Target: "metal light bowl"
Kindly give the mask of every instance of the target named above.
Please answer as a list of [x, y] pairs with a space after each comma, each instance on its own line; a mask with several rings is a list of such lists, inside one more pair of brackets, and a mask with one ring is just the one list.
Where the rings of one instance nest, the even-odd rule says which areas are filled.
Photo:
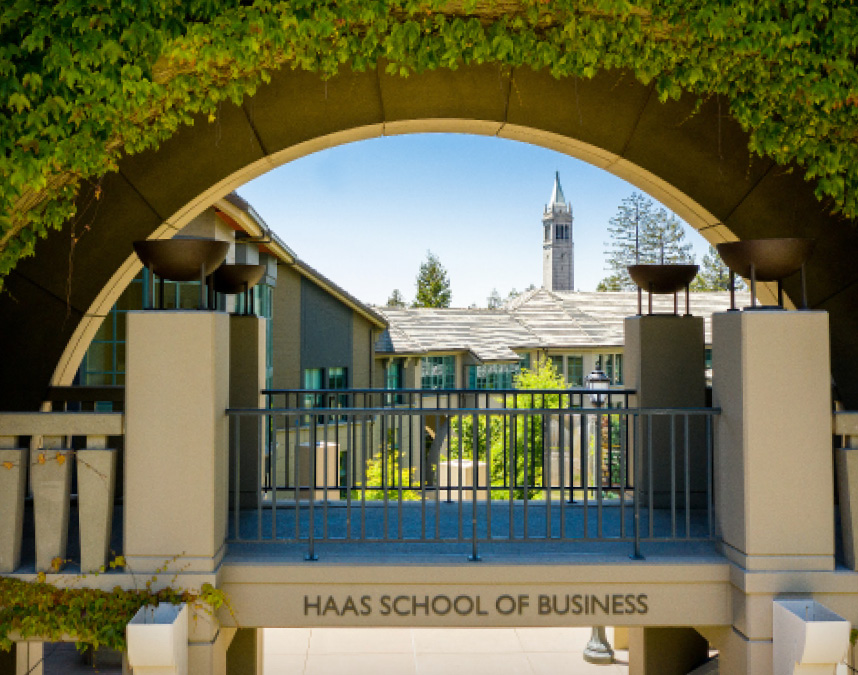
[[723, 261], [734, 273], [747, 279], [751, 278], [751, 267], [753, 264], [755, 280], [765, 282], [778, 281], [800, 270], [814, 250], [814, 240], [799, 238], [773, 238], [769, 239], [746, 240], [735, 242], [718, 244], [716, 248]]
[[259, 282], [265, 272], [266, 266], [262, 264], [222, 264], [214, 273], [214, 288], [216, 292], [227, 294], [238, 294], [251, 289]]
[[133, 242], [134, 250], [144, 265], [150, 268], [161, 278], [172, 281], [187, 281], [200, 280], [201, 272], [205, 276], [210, 275], [225, 259], [229, 249], [229, 242], [204, 238], [175, 238], [162, 240], [145, 240]]
[[627, 267], [630, 276], [637, 286], [642, 290], [656, 294], [668, 294], [675, 293], [687, 287], [695, 277], [699, 269], [699, 265], [689, 264], [636, 264]]

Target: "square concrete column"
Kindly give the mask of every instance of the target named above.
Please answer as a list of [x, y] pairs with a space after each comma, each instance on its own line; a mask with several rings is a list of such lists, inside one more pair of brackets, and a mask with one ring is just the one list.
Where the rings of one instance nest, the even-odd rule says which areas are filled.
[[124, 553], [129, 565], [135, 572], [153, 571], [179, 555], [174, 566], [189, 571], [210, 571], [216, 568], [225, 550], [228, 501], [228, 421], [225, 413], [229, 399], [229, 322], [226, 314], [198, 311], [141, 311], [127, 314], [125, 495], [124, 510]]
[[[705, 376], [704, 321], [702, 317], [666, 315], [646, 315], [626, 318], [624, 323], [625, 341], [625, 381], [628, 388], [636, 390], [637, 405], [644, 408], [699, 408], [705, 405], [706, 382]], [[644, 502], [649, 504], [650, 490], [655, 508], [670, 508], [673, 494], [677, 508], [685, 507], [685, 474], [689, 475], [691, 506], [702, 507], [707, 503], [708, 476], [705, 420], [699, 416], [688, 416], [687, 464], [685, 460], [686, 444], [686, 425], [683, 417], [650, 416], [642, 419], [638, 428], [642, 437], [635, 440], [642, 463], [636, 473]]]
[[226, 654], [227, 670], [227, 675], [262, 675], [264, 662], [263, 653], [263, 628], [240, 628], [236, 633], [230, 644]]
[[[665, 627], [639, 628], [630, 628], [628, 633], [629, 645], [629, 675], [686, 675], [693, 670], [707, 661], [709, 645], [707, 641], [692, 628], [682, 627]], [[734, 675], [733, 671], [725, 670], [721, 672]]]
[[716, 422], [715, 478], [716, 518], [726, 555], [736, 564], [748, 570], [832, 570], [834, 566], [834, 515], [831, 420], [831, 388], [828, 317], [825, 312], [745, 311], [720, 313], [713, 316], [713, 402], [722, 411]]
[[[230, 346], [229, 405], [233, 408], [265, 408], [265, 398], [261, 393], [266, 384], [266, 320], [255, 316], [236, 316], [229, 316]], [[256, 508], [258, 491], [261, 485], [265, 454], [259, 455], [266, 438], [266, 419], [252, 416], [230, 418], [230, 439], [235, 439], [237, 432], [240, 462], [238, 469], [240, 504], [242, 508]], [[230, 473], [233, 477], [230, 484], [230, 493], [235, 490], [234, 472], [236, 467], [234, 440], [230, 442]]]

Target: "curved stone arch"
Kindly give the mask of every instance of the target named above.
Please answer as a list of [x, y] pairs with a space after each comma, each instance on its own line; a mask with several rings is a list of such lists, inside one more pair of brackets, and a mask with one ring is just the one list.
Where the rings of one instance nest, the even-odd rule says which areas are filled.
[[[746, 134], [722, 112], [717, 99], [698, 106], [691, 98], [660, 104], [651, 89], [624, 73], [604, 72], [591, 80], [556, 80], [547, 73], [483, 65], [402, 78], [379, 71], [342, 74], [327, 82], [302, 71], [282, 71], [241, 106], [224, 106], [213, 124], [201, 118], [152, 151], [123, 159], [118, 173], [105, 177], [99, 202], [82, 193], [81, 204], [96, 205], [79, 219], [92, 230], [75, 247], [73, 272], [69, 272], [68, 228], [39, 243], [36, 258], [23, 262], [7, 280], [8, 295], [0, 300], [0, 317], [14, 329], [0, 335], [0, 348], [24, 357], [1, 375], [0, 409], [37, 408], [49, 383], [68, 383], [103, 316], [139, 268], [131, 252], [131, 240], [152, 236], [169, 237], [210, 204], [252, 178], [289, 161], [335, 145], [385, 135], [436, 131], [484, 134], [543, 146], [578, 158], [620, 176], [666, 204], [712, 243], [761, 236], [818, 236], [818, 254], [809, 268], [810, 305], [831, 310], [836, 373], [843, 397], [858, 399], [858, 366], [848, 358], [853, 340], [851, 309], [858, 300], [858, 270], [850, 263], [858, 242], [852, 223], [832, 217], [813, 195], [813, 185], [767, 160], [748, 155]], [[787, 284], [787, 294], [796, 294], [795, 284]]]

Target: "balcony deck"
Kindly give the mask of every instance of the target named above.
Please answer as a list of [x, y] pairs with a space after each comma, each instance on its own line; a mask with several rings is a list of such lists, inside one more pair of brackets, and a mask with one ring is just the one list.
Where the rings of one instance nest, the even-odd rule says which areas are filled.
[[[626, 557], [634, 553], [635, 509], [631, 501], [606, 500], [599, 511], [594, 502], [548, 505], [545, 501], [485, 502], [474, 503], [429, 499], [423, 501], [351, 502], [342, 501], [303, 503], [296, 513], [295, 505], [242, 512], [230, 520], [230, 558], [303, 558], [312, 548], [315, 555], [340, 559], [377, 561], [393, 557], [398, 560], [471, 556], [476, 541], [478, 555], [530, 562], [596, 556]], [[713, 541], [708, 536], [711, 524], [705, 508], [688, 511], [639, 507], [640, 553], [681, 558], [718, 555]]]

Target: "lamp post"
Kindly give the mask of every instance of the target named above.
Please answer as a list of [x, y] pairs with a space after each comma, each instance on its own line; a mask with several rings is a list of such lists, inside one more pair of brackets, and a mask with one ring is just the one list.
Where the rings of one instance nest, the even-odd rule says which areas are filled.
[[[597, 664], [608, 664], [613, 662], [614, 653], [607, 639], [604, 626], [594, 626], [588, 643], [583, 653], [583, 659], [587, 662]], [[589, 396], [591, 402], [596, 408], [600, 408], [607, 401], [607, 394], [603, 393], [609, 389], [610, 379], [602, 370], [597, 368], [588, 375], [585, 380], [587, 389], [592, 391]], [[601, 462], [597, 460], [600, 452], [594, 452], [597, 458], [594, 462], [594, 470], [593, 474], [596, 479], [596, 487], [601, 497]], [[601, 448], [601, 414], [597, 414], [594, 436], [596, 448]], [[588, 486], [584, 486], [585, 491]]]

